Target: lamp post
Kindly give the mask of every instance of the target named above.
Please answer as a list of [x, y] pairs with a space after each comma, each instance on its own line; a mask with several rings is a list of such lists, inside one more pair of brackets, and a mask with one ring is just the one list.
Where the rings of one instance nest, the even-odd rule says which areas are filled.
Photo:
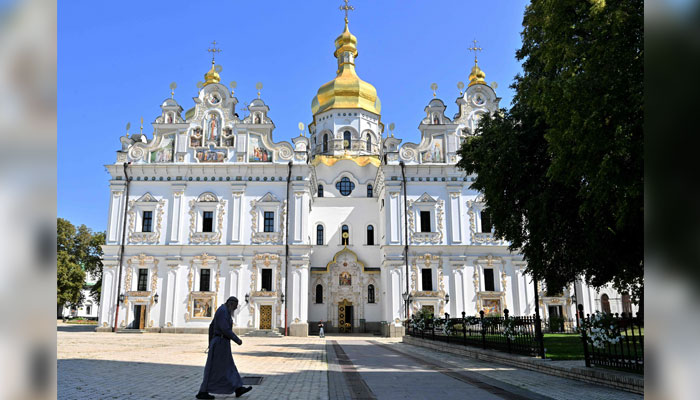
[[284, 304], [285, 300], [285, 296], [283, 292], [281, 295], [281, 303]]
[[449, 302], [449, 294], [446, 294], [445, 297], [445, 303], [448, 304]]
[[405, 303], [406, 313], [406, 319], [409, 319], [409, 305], [412, 300], [412, 295], [408, 292], [406, 292], [402, 294], [403, 299]]
[[123, 293], [119, 295], [119, 303], [123, 303], [125, 298], [124, 294]]
[[245, 303], [247, 304], [249, 303], [250, 295], [247, 293], [245, 296]]
[[154, 303], [157, 304], [159, 299], [159, 295], [156, 293], [154, 296]]

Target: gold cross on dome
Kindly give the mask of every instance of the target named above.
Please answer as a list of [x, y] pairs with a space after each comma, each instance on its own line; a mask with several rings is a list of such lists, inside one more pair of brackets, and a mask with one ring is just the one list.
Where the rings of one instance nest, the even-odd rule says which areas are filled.
[[212, 53], [212, 63], [214, 63], [216, 53], [220, 53], [222, 50], [216, 47], [217, 42], [215, 40], [211, 43], [213, 47], [208, 49], [207, 51]]
[[345, 22], [347, 25], [348, 21], [348, 12], [350, 11], [354, 11], [354, 7], [353, 6], [348, 4], [349, 2], [349, 0], [343, 0], [345, 4], [344, 5], [339, 7], [340, 10], [345, 12]]
[[483, 48], [479, 47], [477, 47], [477, 41], [475, 38], [473, 41], [473, 46], [467, 49], [474, 52], [475, 61], [475, 65], [477, 62], [477, 52], [482, 51], [483, 51]]

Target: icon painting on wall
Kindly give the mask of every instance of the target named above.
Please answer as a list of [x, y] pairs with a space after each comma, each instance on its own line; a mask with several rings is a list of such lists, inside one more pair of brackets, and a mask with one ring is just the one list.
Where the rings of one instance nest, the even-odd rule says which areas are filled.
[[339, 285], [342, 286], [351, 286], [352, 284], [352, 280], [351, 276], [348, 272], [344, 272], [340, 274], [339, 279]]
[[226, 150], [196, 150], [196, 157], [199, 162], [224, 162], [226, 158]]
[[482, 304], [483, 304], [482, 310], [483, 309], [485, 315], [500, 314], [501, 314], [500, 300], [496, 299], [484, 299]]
[[211, 304], [211, 299], [199, 299], [195, 298], [193, 301], [193, 317], [198, 318], [210, 318], [212, 313]]
[[422, 161], [425, 162], [439, 163], [445, 161], [444, 152], [444, 136], [440, 135], [438, 136], [434, 136], [432, 142], [431, 146], [428, 150], [421, 153]]
[[205, 135], [207, 142], [217, 142], [218, 140], [221, 127], [221, 123], [220, 118], [217, 113], [209, 113], [205, 119]]
[[162, 141], [163, 145], [159, 148], [150, 152], [150, 163], [160, 163], [171, 162], [173, 161], [174, 141], [174, 136], [165, 136]]
[[265, 148], [259, 135], [250, 135], [249, 142], [249, 162], [272, 162], [272, 155], [270, 151]]

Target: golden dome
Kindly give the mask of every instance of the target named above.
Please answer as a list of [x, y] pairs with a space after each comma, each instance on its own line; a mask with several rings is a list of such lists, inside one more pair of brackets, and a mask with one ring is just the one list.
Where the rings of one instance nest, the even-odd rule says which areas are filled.
[[205, 77], [205, 81], [204, 86], [205, 86], [212, 83], [219, 83], [220, 81], [220, 76], [217, 71], [216, 73], [214, 62], [212, 59], [212, 64], [211, 69], [203, 76]]
[[485, 77], [485, 73], [480, 69], [477, 63], [475, 63], [474, 67], [473, 67], [469, 76], [470, 81], [468, 86], [471, 86], [475, 84], [482, 84], [486, 85]]
[[346, 20], [344, 32], [334, 41], [336, 49], [334, 55], [338, 60], [337, 77], [321, 86], [312, 101], [312, 111], [314, 115], [331, 109], [346, 108], [359, 108], [380, 115], [381, 109], [381, 103], [377, 96], [376, 89], [370, 84], [360, 79], [356, 74], [354, 60], [358, 53], [357, 48], [357, 38], [351, 34]]

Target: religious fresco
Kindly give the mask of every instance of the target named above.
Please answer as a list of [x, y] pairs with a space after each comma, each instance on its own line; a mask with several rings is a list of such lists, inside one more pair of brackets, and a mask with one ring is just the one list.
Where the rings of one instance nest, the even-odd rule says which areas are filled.
[[193, 318], [208, 318], [212, 317], [211, 299], [205, 299], [195, 298], [193, 301]]
[[259, 135], [250, 134], [249, 139], [249, 162], [272, 162], [272, 152], [266, 149], [263, 144], [262, 139]]
[[351, 276], [348, 272], [344, 272], [339, 275], [339, 285], [342, 286], [351, 286], [352, 284], [352, 280]]
[[196, 150], [196, 157], [199, 162], [224, 162], [228, 153], [224, 150]]
[[170, 135], [163, 138], [163, 146], [155, 150], [150, 152], [150, 156], [149, 159], [150, 163], [160, 163], [171, 162], [173, 161], [174, 143], [174, 136]]
[[221, 127], [221, 119], [217, 113], [209, 113], [204, 120], [205, 140], [208, 142], [213, 142], [217, 143], [220, 135]]
[[501, 313], [501, 309], [500, 300], [496, 299], [483, 299], [482, 302], [482, 311], [483, 309], [485, 315], [488, 316], [492, 314], [496, 314], [500, 315]]
[[445, 158], [444, 154], [445, 144], [444, 135], [440, 135], [438, 136], [434, 136], [431, 145], [430, 149], [421, 153], [422, 162], [427, 162], [438, 163], [445, 162]]
[[193, 147], [201, 147], [202, 145], [202, 133], [201, 128], [197, 127], [192, 132], [190, 138], [190, 146]]

